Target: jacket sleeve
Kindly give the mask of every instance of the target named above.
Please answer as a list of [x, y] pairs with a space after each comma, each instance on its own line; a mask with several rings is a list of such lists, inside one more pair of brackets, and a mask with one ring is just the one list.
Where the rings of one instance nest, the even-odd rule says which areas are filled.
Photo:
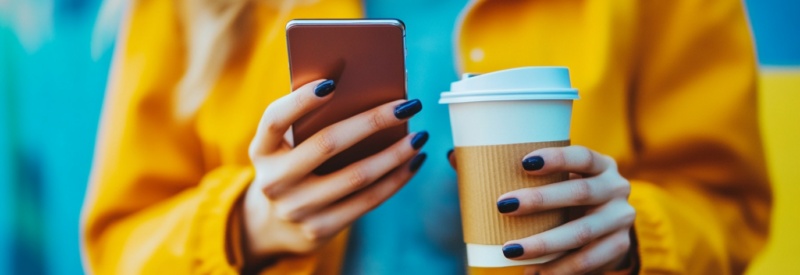
[[632, 122], [638, 169], [633, 173], [630, 203], [638, 210], [635, 225], [642, 274], [741, 274], [765, 243], [771, 202], [771, 194], [765, 166], [757, 119], [756, 64], [753, 46], [741, 1], [641, 1], [639, 64], [631, 99], [633, 107]]
[[[255, 175], [250, 163], [221, 163], [213, 157], [216, 151], [200, 141], [194, 118], [184, 118], [176, 113], [175, 87], [185, 72], [185, 44], [174, 1], [132, 1], [119, 36], [100, 125], [91, 180], [82, 215], [82, 249], [85, 269], [91, 274], [238, 274], [244, 265], [241, 249], [241, 214], [233, 210]], [[258, 273], [267, 275], [276, 274], [338, 274], [347, 234], [343, 233], [315, 254], [282, 257]]]
[[[246, 157], [220, 160], [220, 149], [209, 141], [201, 142], [199, 131], [202, 125], [191, 115], [180, 114], [176, 93], [178, 82], [186, 75], [187, 27], [182, 19], [181, 1], [141, 0], [131, 2], [119, 36], [99, 130], [91, 181], [87, 192], [81, 224], [84, 265], [88, 273], [103, 274], [238, 274], [243, 265], [240, 226], [241, 216], [234, 208], [253, 178], [254, 171]], [[282, 257], [263, 270], [259, 270], [261, 274], [338, 274], [347, 235], [345, 231], [314, 254]], [[355, 17], [361, 12], [357, 1], [321, 1], [311, 6], [297, 7], [297, 13], [286, 14], [286, 18]], [[255, 9], [262, 21], [280, 25], [279, 32], [285, 22], [274, 21], [276, 11], [264, 5]], [[247, 68], [252, 76], [263, 73], [276, 62], [262, 59]], [[285, 43], [277, 39], [274, 46], [258, 47], [271, 55], [285, 52]], [[244, 93], [250, 90], [238, 88], [224, 90]], [[252, 58], [265, 58], [261, 53]]]
[[84, 263], [88, 273], [101, 274], [155, 274], [167, 273], [184, 274], [189, 272], [214, 273], [235, 273], [236, 268], [225, 249], [231, 209], [252, 178], [253, 172], [249, 166], [218, 166], [209, 169], [204, 161], [201, 146], [191, 121], [182, 121], [176, 118], [172, 104], [172, 91], [183, 70], [179, 30], [170, 1], [135, 1], [122, 27], [107, 91], [98, 137], [92, 175], [82, 218], [82, 236]]

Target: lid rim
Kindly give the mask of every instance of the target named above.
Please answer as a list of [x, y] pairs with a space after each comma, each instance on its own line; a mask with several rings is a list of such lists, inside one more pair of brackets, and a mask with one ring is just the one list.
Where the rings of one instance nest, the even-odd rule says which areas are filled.
[[546, 88], [544, 89], [509, 89], [487, 90], [458, 91], [445, 91], [440, 93], [440, 96], [445, 97], [470, 96], [483, 94], [492, 95], [515, 94], [577, 94], [578, 90], [574, 88]]
[[579, 99], [578, 89], [572, 87], [568, 68], [561, 66], [531, 66], [514, 68], [486, 73], [472, 77], [467, 77], [451, 83], [449, 91], [440, 92], [440, 104], [492, 101], [554, 100], [572, 100]]
[[466, 103], [483, 102], [506, 101], [517, 101], [540, 100], [576, 100], [581, 98], [576, 94], [570, 96], [566, 96], [563, 94], [552, 94], [548, 95], [544, 94], [539, 94], [537, 95], [529, 95], [525, 96], [515, 95], [506, 95], [484, 96], [466, 96], [462, 97], [440, 98], [438, 104], [449, 104]]
[[559, 89], [526, 89], [492, 90], [465, 91], [463, 92], [441, 92], [439, 104], [491, 101], [505, 101], [528, 100], [574, 100], [580, 98], [577, 89], [571, 88], [563, 88]]

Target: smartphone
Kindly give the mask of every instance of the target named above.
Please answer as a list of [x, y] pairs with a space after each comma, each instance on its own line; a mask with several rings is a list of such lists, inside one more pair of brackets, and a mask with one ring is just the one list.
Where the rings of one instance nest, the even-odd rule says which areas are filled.
[[[319, 79], [330, 79], [335, 81], [336, 88], [330, 101], [299, 119], [292, 126], [292, 136], [295, 147], [325, 127], [391, 101], [399, 99], [406, 99], [407, 81], [405, 62], [405, 27], [402, 21], [394, 19], [349, 19], [347, 20], [291, 20], [286, 26], [286, 32], [292, 88], [293, 91], [309, 82]], [[350, 164], [379, 152], [409, 134], [406, 123], [378, 132], [336, 155], [314, 170], [315, 174], [327, 174], [345, 167]]]

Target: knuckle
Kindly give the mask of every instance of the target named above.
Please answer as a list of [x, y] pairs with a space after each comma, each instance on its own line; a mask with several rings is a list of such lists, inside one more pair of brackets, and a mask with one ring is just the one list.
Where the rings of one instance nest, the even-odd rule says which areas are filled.
[[268, 112], [267, 116], [264, 122], [264, 126], [267, 132], [275, 134], [276, 133], [280, 132], [282, 126], [280, 125], [278, 116], [274, 114], [272, 114]]
[[580, 149], [581, 161], [579, 161], [578, 166], [578, 168], [584, 171], [588, 171], [593, 166], [595, 159], [594, 152], [587, 148], [588, 147], [581, 146], [576, 147]]
[[613, 249], [614, 254], [622, 254], [628, 251], [630, 247], [630, 239], [627, 237], [623, 237], [625, 238], [620, 238], [616, 241], [614, 242]]
[[618, 171], [618, 165], [616, 161], [613, 157], [606, 155], [601, 155], [604, 161], [608, 163], [610, 171], [611, 170], [619, 172]]
[[278, 218], [290, 223], [299, 223], [303, 221], [306, 207], [301, 204], [303, 203], [297, 204], [299, 203], [287, 203], [284, 201], [276, 204], [276, 214]]
[[357, 166], [349, 173], [348, 178], [348, 185], [352, 190], [356, 190], [362, 188], [367, 183], [368, 179], [365, 169], [359, 166]]
[[[275, 113], [277, 108], [278, 108], [277, 105], [279, 105], [281, 101], [281, 99], [279, 98], [267, 106], [267, 108], [265, 108], [263, 114], [263, 118], [266, 118], [274, 116]], [[263, 119], [261, 119], [265, 122], [267, 120]]]
[[286, 221], [292, 222], [296, 222], [294, 213], [295, 212], [291, 207], [282, 205], [283, 204], [277, 204], [275, 207], [276, 214], [279, 219]]
[[302, 230], [306, 238], [309, 242], [316, 243], [322, 242], [325, 238], [324, 229], [323, 227], [307, 224], [302, 227]]
[[284, 216], [284, 220], [290, 223], [298, 223], [302, 221], [300, 214], [299, 216], [299, 211], [291, 211], [293, 212], [289, 212]]
[[545, 240], [541, 238], [533, 238], [531, 241], [530, 248], [530, 252], [534, 255], [543, 255], [548, 254], [548, 246]]
[[623, 213], [621, 221], [622, 224], [629, 225], [633, 224], [635, 220], [637, 214], [635, 208], [628, 204], [626, 204], [625, 209], [621, 212]]
[[377, 196], [368, 196], [366, 197], [365, 197], [362, 203], [363, 203], [364, 209], [366, 209], [370, 211], [378, 207], [382, 201], [382, 198]]
[[256, 141], [254, 140], [250, 145], [248, 148], [248, 155], [251, 162], [255, 162], [255, 160], [259, 157], [260, 153], [258, 151], [258, 146]]
[[584, 179], [577, 179], [574, 186], [573, 193], [573, 197], [576, 202], [583, 205], [587, 204], [591, 201], [592, 197], [592, 187], [588, 180]]
[[258, 173], [255, 178], [254, 183], [261, 186], [262, 192], [265, 197], [270, 200], [274, 200], [278, 197], [280, 190], [280, 184], [282, 181], [278, 173]]
[[303, 93], [292, 93], [293, 97], [292, 103], [295, 110], [303, 110], [307, 108], [308, 106], [308, 102], [304, 96], [303, 97]]
[[262, 192], [267, 199], [270, 200], [274, 200], [277, 198], [278, 192], [277, 184], [271, 183], [267, 183], [269, 184], [265, 184], [262, 188]]
[[615, 193], [620, 195], [621, 196], [627, 197], [630, 195], [631, 191], [631, 187], [630, 183], [627, 179], [620, 177], [618, 178], [616, 188], [614, 188]]
[[406, 157], [406, 155], [404, 151], [399, 149], [396, 149], [391, 151], [393, 161], [396, 163], [401, 163], [405, 161]]
[[535, 209], [541, 209], [545, 204], [545, 200], [544, 196], [541, 191], [536, 190], [532, 190], [530, 196], [530, 200], [531, 204], [534, 208]]
[[310, 253], [316, 250], [317, 249], [319, 245], [315, 243], [306, 241], [304, 242], [296, 242], [292, 243], [291, 248], [287, 251], [296, 254], [305, 254]]
[[550, 167], [557, 168], [563, 168], [566, 164], [566, 153], [564, 148], [547, 148], [549, 149], [544, 149], [542, 153], [548, 153], [550, 154], [552, 159], [551, 161], [553, 165], [553, 166]]
[[387, 126], [387, 124], [381, 113], [376, 111], [371, 111], [367, 117], [367, 121], [370, 128], [371, 129], [377, 131], [383, 129]]
[[[376, 208], [382, 204], [388, 197], [387, 193], [383, 192], [372, 194], [374, 195], [363, 197], [361, 204], [363, 209], [370, 211]], [[388, 179], [390, 182], [382, 182], [377, 184], [395, 184], [392, 179]]]
[[333, 138], [333, 133], [328, 130], [324, 130], [319, 133], [319, 137], [314, 142], [315, 147], [320, 155], [330, 155], [336, 151], [336, 142], [334, 136]]
[[262, 123], [263, 123], [262, 127], [266, 130], [271, 133], [277, 132], [280, 127], [280, 122], [281, 118], [278, 109], [279, 108], [275, 106], [281, 101], [279, 100], [268, 106], [264, 112], [263, 116], [264, 116]]
[[578, 244], [582, 245], [587, 243], [591, 241], [592, 239], [592, 231], [591, 227], [587, 224], [586, 223], [582, 223], [578, 225], [578, 227], [575, 232], [575, 239]]
[[575, 258], [573, 264], [573, 271], [577, 274], [583, 274], [587, 273], [591, 271], [591, 260], [589, 256], [584, 254], [585, 255], [580, 255]]

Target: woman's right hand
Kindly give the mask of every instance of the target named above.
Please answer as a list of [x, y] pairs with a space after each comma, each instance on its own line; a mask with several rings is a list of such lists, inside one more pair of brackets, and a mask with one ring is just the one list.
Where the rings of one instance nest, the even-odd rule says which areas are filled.
[[332, 97], [333, 81], [318, 80], [304, 85], [296, 91], [273, 102], [264, 113], [255, 136], [249, 148], [249, 154], [256, 171], [255, 179], [246, 192], [243, 205], [244, 248], [247, 260], [259, 262], [284, 254], [302, 254], [312, 252], [326, 243], [358, 218], [381, 204], [408, 182], [425, 159], [425, 153], [418, 154], [419, 149], [427, 140], [428, 134], [424, 132], [410, 134], [387, 149], [330, 174], [319, 176], [310, 172], [331, 157], [378, 131], [404, 123], [423, 108], [419, 100], [395, 100], [327, 127], [293, 148], [283, 137], [292, 124], [302, 116], [327, 102]]

